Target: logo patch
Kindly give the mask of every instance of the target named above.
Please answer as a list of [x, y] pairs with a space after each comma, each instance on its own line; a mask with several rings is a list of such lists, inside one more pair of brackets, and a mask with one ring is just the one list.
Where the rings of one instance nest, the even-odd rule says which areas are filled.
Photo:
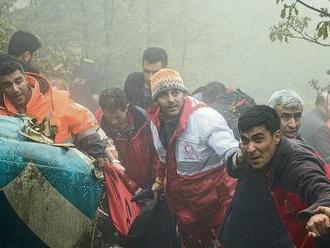
[[199, 161], [198, 155], [196, 153], [196, 148], [197, 144], [193, 144], [188, 142], [180, 141], [178, 145], [179, 150], [178, 155], [178, 159], [179, 161], [190, 162], [195, 162]]

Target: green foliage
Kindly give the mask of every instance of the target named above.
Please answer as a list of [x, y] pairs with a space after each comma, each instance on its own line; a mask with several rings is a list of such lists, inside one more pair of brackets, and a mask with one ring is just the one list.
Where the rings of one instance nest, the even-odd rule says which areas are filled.
[[8, 19], [2, 16], [1, 18], [0, 16], [0, 53], [6, 53], [7, 51], [7, 45], [9, 41], [11, 35], [15, 30], [15, 25], [10, 21], [8, 21]]
[[328, 36], [330, 29], [330, 21], [322, 21], [318, 23], [316, 27], [317, 35], [318, 38], [322, 38], [324, 40], [328, 38]]
[[7, 45], [11, 35], [15, 30], [16, 28], [16, 23], [12, 22], [9, 18], [9, 15], [10, 9], [16, 1], [17, 0], [0, 0], [0, 53], [6, 53], [7, 49]]
[[304, 30], [308, 28], [309, 24], [311, 21], [311, 19], [307, 17], [300, 17], [294, 13], [293, 15], [292, 12], [287, 16], [283, 18], [285, 18], [285, 21], [280, 22], [278, 25], [274, 25], [270, 30], [270, 34], [269, 36], [271, 41], [276, 41], [276, 40], [288, 42], [289, 37], [290, 38], [296, 38], [297, 34], [304, 35]]

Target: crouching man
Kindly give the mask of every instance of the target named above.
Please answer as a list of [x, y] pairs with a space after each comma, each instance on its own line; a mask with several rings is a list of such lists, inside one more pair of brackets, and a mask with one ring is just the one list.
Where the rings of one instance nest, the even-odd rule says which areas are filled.
[[151, 79], [151, 87], [152, 97], [156, 104], [150, 111], [151, 126], [154, 144], [159, 158], [159, 166], [156, 170], [156, 181], [153, 186], [154, 191], [161, 187], [166, 174], [165, 196], [171, 212], [176, 216], [178, 228], [185, 246], [190, 248], [199, 247], [218, 247], [217, 234], [222, 223], [225, 211], [232, 197], [236, 181], [227, 176], [225, 168], [224, 161], [238, 149], [238, 143], [234, 138], [233, 133], [222, 116], [216, 111], [195, 99], [188, 96], [182, 79], [177, 71], [170, 69], [161, 69]]
[[133, 105], [129, 105], [125, 92], [119, 88], [114, 88], [110, 89], [107, 89], [102, 92], [99, 99], [99, 104], [102, 108], [103, 114], [100, 125], [105, 132], [107, 136], [114, 140], [114, 143], [118, 151], [118, 158], [123, 164], [125, 168], [125, 172], [136, 184], [134, 190], [151, 187], [153, 181], [152, 176], [152, 164], [155, 154], [153, 146], [149, 123], [145, 110], [139, 107]]
[[305, 148], [301, 142], [291, 139], [282, 138], [280, 130], [280, 119], [275, 110], [267, 106], [258, 105], [243, 113], [239, 120], [238, 125], [241, 137], [241, 146], [239, 151], [228, 160], [228, 173], [233, 177], [238, 178], [238, 182], [234, 197], [226, 217], [221, 235], [221, 239], [224, 246], [229, 248], [252, 247], [316, 247], [315, 241], [312, 237], [320, 236], [328, 230], [327, 224], [329, 220], [326, 215], [313, 211], [319, 206], [330, 206], [330, 183], [324, 169], [324, 162], [310, 150]]

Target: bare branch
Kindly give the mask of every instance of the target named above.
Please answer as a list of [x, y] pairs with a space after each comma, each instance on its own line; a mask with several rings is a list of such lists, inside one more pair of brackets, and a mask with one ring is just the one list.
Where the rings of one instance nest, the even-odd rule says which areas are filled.
[[330, 17], [330, 13], [329, 13], [323, 9], [319, 9], [312, 6], [300, 0], [296, 0], [296, 1], [304, 6], [317, 12], [321, 14], [321, 16], [323, 16]]
[[295, 39], [300, 39], [305, 40], [309, 42], [317, 44], [322, 46], [329, 47], [330, 47], [330, 44], [326, 44], [318, 42], [317, 40], [308, 38], [309, 37], [301, 36], [297, 36], [293, 35], [289, 37]]
[[304, 32], [298, 30], [293, 26], [290, 27], [296, 32], [296, 33], [300, 35], [300, 36], [291, 35], [290, 38], [301, 39], [305, 40], [309, 42], [317, 44], [322, 46], [329, 47], [330, 47], [330, 44], [324, 43], [319, 42], [318, 40], [311, 36], [306, 33], [302, 33]]

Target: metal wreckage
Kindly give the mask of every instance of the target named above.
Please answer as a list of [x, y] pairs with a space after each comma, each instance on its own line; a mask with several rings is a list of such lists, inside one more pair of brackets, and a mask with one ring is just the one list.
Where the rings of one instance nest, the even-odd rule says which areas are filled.
[[102, 181], [93, 176], [93, 159], [76, 149], [72, 144], [54, 144], [51, 138], [56, 130], [52, 130], [49, 122], [45, 121], [39, 124], [34, 120], [25, 116], [19, 116], [19, 118], [9, 117], [0, 117], [0, 158], [1, 162], [0, 171], [0, 218], [1, 222], [0, 229], [0, 246], [9, 244], [13, 247], [72, 247], [77, 246], [83, 234], [92, 225], [97, 213], [98, 205], [103, 190]]

